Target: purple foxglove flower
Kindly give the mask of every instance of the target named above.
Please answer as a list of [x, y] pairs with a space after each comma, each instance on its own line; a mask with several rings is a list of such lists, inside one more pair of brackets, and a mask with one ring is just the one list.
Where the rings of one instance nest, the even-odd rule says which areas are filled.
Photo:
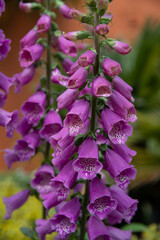
[[61, 153], [61, 150], [59, 154], [57, 153], [56, 152], [56, 157], [54, 153], [53, 153], [52, 157], [53, 155], [53, 159], [52, 162], [56, 169], [57, 169], [61, 170], [65, 164], [69, 161], [71, 156], [76, 152], [77, 152], [78, 148], [78, 147], [74, 145], [74, 143], [73, 141], [70, 145], [65, 148]]
[[120, 212], [123, 216], [123, 217], [127, 223], [130, 223], [131, 220], [134, 215], [136, 210], [137, 210], [137, 206], [138, 202], [136, 199], [133, 199], [128, 196], [125, 191], [124, 191], [120, 188], [118, 186], [114, 185], [115, 186], [111, 186], [110, 191], [113, 198], [117, 200], [117, 208], [116, 210]]
[[110, 38], [108, 38], [107, 41], [108, 46], [113, 49], [118, 53], [124, 55], [128, 54], [129, 53], [130, 53], [132, 48], [127, 44]]
[[80, 177], [84, 179], [90, 180], [96, 177], [97, 173], [99, 173], [103, 166], [99, 161], [98, 147], [95, 141], [90, 137], [84, 141], [81, 146], [78, 153], [79, 153], [78, 159], [73, 162], [73, 167], [76, 172], [78, 172], [79, 176]]
[[84, 89], [80, 91], [80, 96], [78, 97], [83, 97], [85, 95], [92, 95], [93, 91], [92, 90], [91, 86], [92, 87], [92, 83], [90, 85], [91, 87], [89, 87], [86, 85]]
[[70, 76], [74, 74], [80, 67], [78, 63], [78, 60], [74, 63], [73, 64], [71, 67], [69, 72], [68, 73]]
[[98, 145], [105, 144], [105, 142], [108, 146], [110, 143], [110, 141], [102, 134], [98, 135], [97, 134], [97, 138], [96, 141]]
[[118, 211], [117, 210], [113, 210], [108, 216], [107, 219], [109, 224], [111, 225], [120, 224], [121, 223], [123, 219], [123, 215]]
[[16, 131], [17, 129], [17, 133], [18, 132], [23, 136], [27, 134], [30, 130], [32, 128], [32, 124], [29, 124], [26, 118], [23, 117], [20, 122], [19, 121]]
[[91, 36], [90, 32], [86, 31], [72, 31], [74, 32], [69, 32], [64, 35], [64, 36], [66, 39], [71, 41], [82, 40], [89, 37], [90, 36]]
[[73, 199], [66, 203], [57, 214], [54, 215], [53, 218], [50, 219], [50, 222], [52, 230], [56, 231], [60, 236], [63, 239], [76, 230], [76, 222], [79, 216], [81, 205], [78, 199], [77, 198], [73, 198]]
[[71, 109], [66, 116], [65, 120], [64, 121], [64, 126], [68, 128], [69, 134], [71, 136], [77, 136], [84, 127], [85, 126], [85, 122], [87, 121], [89, 113], [89, 102], [84, 99], [83, 99], [74, 103], [73, 107]]
[[120, 64], [117, 62], [111, 59], [107, 58], [106, 57], [102, 63], [102, 66], [104, 70], [104, 71], [107, 75], [111, 77], [115, 77], [116, 75], [120, 74], [122, 70]]
[[106, 9], [108, 7], [109, 1], [110, 0], [100, 0], [99, 5], [100, 8], [102, 9]]
[[130, 184], [130, 180], [131, 180], [135, 179], [136, 175], [136, 171], [137, 172], [133, 165], [129, 165], [122, 157], [112, 150], [108, 149], [105, 154], [105, 160], [104, 167], [115, 180], [117, 185], [123, 189], [126, 190], [129, 184]]
[[78, 56], [77, 55], [77, 51], [75, 43], [73, 43], [73, 42], [66, 39], [61, 35], [58, 39], [58, 44], [60, 51], [61, 51], [69, 56], [74, 57]]
[[101, 220], [105, 219], [111, 211], [112, 211], [116, 208], [117, 204], [116, 200], [115, 200], [112, 198], [110, 193], [106, 186], [102, 181], [97, 178], [94, 178], [89, 184], [89, 189], [90, 203], [88, 206], [88, 211], [89, 211], [91, 215], [95, 215]]
[[89, 240], [112, 240], [109, 235], [106, 228], [105, 224], [95, 216], [91, 216], [87, 223], [87, 230], [89, 238]]
[[21, 108], [22, 113], [27, 120], [29, 124], [33, 124], [35, 126], [37, 125], [41, 117], [43, 116], [45, 108], [46, 100], [46, 95], [43, 91], [39, 91], [34, 94], [26, 101], [24, 103]]
[[21, 49], [26, 48], [24, 47], [29, 47], [35, 44], [38, 39], [38, 35], [36, 30], [32, 29], [20, 40], [20, 45]]
[[132, 232], [131, 230], [127, 231], [124, 231], [114, 227], [110, 226], [106, 226], [106, 228], [108, 232], [109, 236], [110, 235], [112, 239], [117, 240], [130, 240], [131, 238]]
[[34, 130], [36, 131], [33, 131], [24, 136], [22, 139], [18, 140], [14, 148], [15, 151], [18, 155], [20, 159], [20, 161], [25, 161], [30, 160], [31, 157], [34, 156], [35, 152], [35, 150], [38, 146], [40, 142], [40, 139], [38, 130]]
[[5, 11], [5, 4], [4, 0], [0, 0], [0, 15], [1, 17], [1, 13]]
[[136, 155], [136, 151], [133, 150], [128, 147], [127, 145], [123, 144], [119, 145], [121, 144], [111, 144], [112, 147], [114, 151], [115, 152], [123, 158], [126, 162], [130, 163], [132, 161], [132, 157]]
[[109, 97], [111, 94], [111, 84], [104, 78], [100, 76], [95, 79], [93, 81], [92, 87], [94, 96], [97, 97]]
[[39, 168], [35, 174], [35, 176], [32, 180], [31, 183], [31, 187], [37, 190], [37, 192], [41, 194], [45, 193], [49, 193], [49, 192], [53, 191], [53, 189], [50, 185], [50, 180], [54, 177], [54, 173], [53, 168], [51, 165], [46, 164], [44, 165], [43, 165]]
[[19, 3], [19, 7], [22, 11], [27, 12], [31, 12], [32, 10], [32, 3], [23, 3], [23, 1], [20, 1]]
[[27, 200], [29, 196], [30, 192], [30, 190], [26, 189], [24, 190], [23, 190], [9, 197], [2, 197], [6, 208], [6, 214], [4, 218], [7, 219], [9, 219], [11, 216], [13, 211], [21, 207]]
[[48, 31], [50, 29], [51, 25], [51, 17], [49, 15], [45, 14], [43, 14], [39, 19], [36, 25], [37, 25], [37, 32], [40, 33], [44, 33]]
[[112, 84], [113, 88], [117, 91], [127, 99], [130, 101], [134, 102], [134, 98], [132, 97], [131, 93], [133, 89], [133, 88], [124, 81], [118, 76], [114, 77], [112, 80]]
[[40, 132], [41, 139], [42, 138], [43, 138], [47, 141], [49, 141], [51, 136], [55, 134], [61, 130], [62, 126], [62, 122], [61, 118], [59, 114], [52, 110], [50, 110], [47, 114], [44, 121], [43, 126], [43, 127]]
[[5, 36], [2, 30], [0, 28], [0, 61], [1, 61], [5, 58], [6, 58], [7, 55], [10, 50], [11, 47], [10, 46], [11, 40], [9, 39], [5, 39]]
[[21, 160], [20, 159], [17, 153], [13, 150], [9, 149], [5, 149], [5, 153], [4, 156], [5, 162], [9, 170], [12, 166], [13, 162], [17, 162]]
[[59, 8], [60, 11], [62, 15], [66, 18], [71, 19], [72, 17], [70, 15], [70, 9], [66, 4], [62, 3]]
[[35, 69], [34, 65], [30, 65], [32, 66], [26, 68], [20, 73], [14, 75], [13, 78], [13, 83], [15, 86], [15, 93], [19, 93], [21, 90], [22, 86], [24, 86], [24, 85], [29, 83], [32, 79], [33, 78], [35, 73]]
[[81, 21], [83, 16], [85, 16], [85, 14], [84, 13], [79, 11], [79, 10], [74, 9], [70, 9], [70, 13], [68, 14], [72, 17], [71, 18], [76, 20]]
[[12, 82], [11, 78], [7, 77], [7, 76], [0, 72], [0, 107], [3, 107], [7, 99], [8, 92], [10, 87], [11, 87], [12, 83]]
[[55, 157], [59, 156], [63, 151], [66, 147], [68, 147], [73, 141], [74, 139], [75, 138], [68, 135], [68, 131], [67, 128], [62, 128], [58, 133], [51, 136], [50, 141], [51, 147], [54, 148], [54, 152], [52, 156]]
[[73, 169], [72, 165], [73, 161], [69, 161], [62, 169], [59, 173], [55, 178], [51, 179], [50, 184], [50, 185], [57, 194], [57, 199], [60, 201], [66, 200], [69, 194], [70, 189], [73, 185], [75, 182], [77, 178], [77, 174]]
[[57, 68], [55, 68], [55, 69], [51, 71], [51, 81], [56, 84], [60, 84], [61, 85], [67, 87], [68, 83], [68, 80], [69, 78], [61, 74], [60, 70]]
[[43, 46], [39, 44], [36, 44], [28, 47], [24, 47], [20, 52], [19, 60], [20, 62], [21, 67], [28, 67], [32, 65], [34, 63], [39, 60], [42, 55], [43, 51]]
[[45, 239], [46, 234], [49, 234], [53, 232], [53, 230], [51, 228], [49, 220], [43, 219], [38, 219], [36, 222], [36, 227], [35, 229], [38, 234], [39, 239], [41, 240], [45, 240], [46, 238]]
[[130, 136], [132, 135], [132, 131], [133, 129], [131, 125], [127, 124], [127, 121], [123, 120], [119, 115], [107, 108], [105, 108], [101, 113], [101, 118], [104, 129], [108, 135], [109, 139], [115, 144], [124, 144], [127, 140], [128, 136]]
[[69, 72], [71, 67], [74, 63], [69, 59], [68, 58], [64, 58], [62, 62], [62, 65], [64, 69], [67, 73]]
[[50, 208], [54, 207], [60, 203], [61, 202], [57, 199], [57, 195], [56, 192], [52, 192], [54, 191], [50, 192], [46, 194], [42, 194], [40, 195], [43, 200], [44, 198], [43, 204], [47, 211], [48, 213], [49, 209], [52, 209]]
[[57, 99], [58, 105], [58, 110], [60, 110], [69, 106], [75, 102], [79, 95], [79, 91], [76, 89], [68, 89], [62, 93]]
[[78, 64], [83, 67], [86, 67], [93, 64], [94, 62], [94, 61], [96, 54], [91, 50], [89, 50], [87, 51], [81, 55], [78, 59]]
[[125, 97], [115, 90], [114, 90], [111, 95], [107, 103], [108, 106], [110, 107], [123, 118], [129, 122], [135, 122], [137, 119], [136, 115], [136, 111], [133, 104], [126, 99]]
[[85, 81], [86, 83], [87, 75], [87, 70], [82, 67], [81, 67], [69, 78], [68, 83], [68, 88], [75, 89], [77, 89], [84, 85]]
[[106, 24], [100, 24], [96, 26], [95, 31], [96, 33], [102, 36], [102, 35], [106, 35], [109, 31], [109, 26]]
[[113, 15], [112, 12], [108, 12], [101, 18], [103, 19], [104, 18], [111, 21], [113, 19]]
[[12, 138], [14, 130], [17, 128], [18, 121], [19, 119], [18, 114], [19, 116], [19, 111], [17, 110], [12, 111], [14, 112], [9, 112], [5, 110], [0, 108], [0, 126], [1, 126], [5, 127], [6, 131], [6, 136]]

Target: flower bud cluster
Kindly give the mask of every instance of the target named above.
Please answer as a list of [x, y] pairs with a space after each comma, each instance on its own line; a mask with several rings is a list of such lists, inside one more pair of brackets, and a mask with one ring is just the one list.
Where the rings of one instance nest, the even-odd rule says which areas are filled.
[[[118, 76], [122, 70], [120, 64], [111, 58], [100, 56], [100, 35], [104, 38], [108, 46], [121, 54], [126, 54], [130, 52], [131, 48], [120, 42], [105, 38], [109, 30], [108, 25], [112, 18], [110, 13], [105, 14], [109, 4], [109, 0], [95, 1], [86, 1], [86, 4], [95, 12], [88, 15], [77, 10], [71, 9], [61, 1], [57, 0], [56, 5], [64, 17], [73, 19], [93, 25], [92, 19], [96, 19], [93, 32], [83, 31], [76, 31], [64, 34], [58, 30], [52, 31], [52, 20], [50, 16], [43, 12], [35, 27], [27, 33], [25, 37], [21, 39], [20, 45], [21, 49], [19, 58], [20, 64], [24, 69], [21, 73], [15, 74], [11, 80], [2, 74], [2, 78], [5, 79], [6, 84], [1, 84], [5, 92], [3, 97], [5, 102], [10, 84], [15, 84], [15, 92], [20, 92], [21, 88], [32, 80], [37, 64], [40, 60], [45, 47], [45, 41], [39, 38], [39, 34], [48, 33], [51, 44], [46, 47], [51, 51], [51, 46], [58, 52], [53, 54], [54, 65], [46, 62], [47, 72], [49, 67], [49, 75], [45, 80], [45, 86], [40, 82], [35, 93], [22, 105], [21, 110], [23, 117], [18, 124], [18, 112], [6, 113], [3, 109], [0, 113], [0, 125], [6, 126], [7, 136], [12, 136], [15, 128], [22, 136], [12, 150], [6, 149], [5, 160], [9, 168], [17, 161], [29, 161], [46, 142], [45, 158], [43, 164], [36, 172], [30, 184], [32, 189], [23, 191], [11, 197], [3, 199], [7, 210], [6, 218], [10, 217], [13, 211], [22, 205], [28, 198], [30, 191], [35, 189], [43, 201], [43, 205], [47, 213], [54, 207], [56, 212], [50, 219], [40, 219], [36, 221], [36, 230], [40, 239], [44, 240], [46, 235], [56, 231], [58, 234], [57, 239], [69, 239], [69, 235], [77, 236], [80, 227], [80, 239], [84, 240], [86, 219], [86, 211], [88, 216], [87, 229], [89, 240], [105, 239], [110, 240], [130, 240], [132, 231], [123, 231], [111, 226], [124, 221], [129, 224], [137, 208], [138, 201], [129, 197], [126, 192], [131, 180], [135, 179], [136, 169], [130, 164], [136, 153], [126, 145], [127, 138], [132, 135], [132, 128], [130, 124], [136, 121], [136, 111], [133, 104], [132, 88]], [[94, 48], [86, 49], [77, 57], [78, 48], [75, 40], [90, 38], [96, 39]], [[49, 85], [54, 87], [55, 83], [66, 90], [57, 97], [57, 107], [53, 108]], [[24, 4], [21, 0], [20, 7], [24, 9], [33, 9], [33, 3]], [[63, 120], [60, 114], [62, 109], [66, 109], [67, 113]], [[44, 8], [43, 1], [37, 0], [35, 4]], [[106, 181], [105, 176], [106, 172], [109, 176], [113, 185]], [[84, 182], [86, 186], [86, 192], [84, 197], [83, 190]], [[102, 220], [107, 220], [108, 225], [104, 224]], [[52, 156], [48, 152], [52, 147]], [[61, 66], [57, 65], [60, 60]]]

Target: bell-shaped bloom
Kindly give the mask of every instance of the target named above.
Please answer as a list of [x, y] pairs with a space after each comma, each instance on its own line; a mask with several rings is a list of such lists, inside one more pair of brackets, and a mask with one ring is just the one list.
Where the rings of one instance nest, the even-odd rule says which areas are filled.
[[73, 169], [72, 165], [73, 161], [69, 161], [62, 169], [59, 173], [55, 178], [51, 179], [50, 186], [52, 186], [54, 192], [55, 191], [57, 194], [57, 199], [61, 201], [66, 200], [69, 194], [70, 189], [73, 185], [75, 182], [77, 178], [77, 174]]
[[22, 50], [24, 48], [27, 47], [34, 45], [38, 39], [38, 34], [36, 30], [35, 29], [31, 29], [20, 41], [20, 46]]
[[117, 208], [116, 210], [120, 212], [123, 216], [123, 217], [127, 223], [130, 223], [131, 220], [134, 215], [136, 210], [137, 210], [137, 206], [138, 202], [136, 199], [133, 199], [128, 196], [125, 191], [124, 191], [120, 188], [118, 186], [114, 185], [115, 186], [111, 186], [110, 191], [113, 198], [117, 200]]
[[64, 121], [64, 126], [68, 128], [69, 134], [71, 136], [77, 136], [84, 127], [89, 115], [89, 102], [84, 99], [83, 99], [74, 103], [73, 107], [71, 109], [66, 116], [65, 120]]
[[97, 97], [109, 97], [111, 94], [111, 84], [104, 78], [100, 76], [95, 79], [93, 81], [92, 87], [94, 96]]
[[60, 110], [64, 108], [66, 108], [75, 102], [79, 95], [79, 91], [76, 89], [68, 89], [62, 93], [57, 99], [58, 106], [58, 110]]
[[106, 24], [100, 24], [95, 27], [95, 31], [97, 34], [103, 36], [101, 35], [106, 35], [109, 31], [109, 26]]
[[115, 210], [113, 210], [107, 217], [108, 223], [111, 225], [119, 224], [122, 223], [123, 217], [123, 216], [119, 211]]
[[7, 57], [8, 52], [9, 52], [11, 47], [10, 46], [11, 40], [9, 39], [5, 39], [5, 35], [1, 29], [0, 30], [0, 61], [1, 61], [5, 58]]
[[20, 161], [20, 159], [17, 153], [13, 150], [9, 149], [5, 149], [5, 153], [4, 156], [5, 162], [9, 170], [11, 168], [13, 163], [16, 162]]
[[123, 118], [129, 122], [135, 122], [137, 119], [136, 115], [136, 111], [133, 104], [126, 99], [125, 97], [115, 90], [114, 90], [111, 95], [107, 103], [108, 106], [110, 107]]
[[64, 52], [63, 53], [68, 55], [72, 57], [76, 57], [77, 55], [77, 51], [75, 43], [73, 43], [73, 42], [66, 39], [61, 35], [58, 39], [58, 44], [60, 51]]
[[8, 92], [10, 87], [11, 87], [12, 83], [11, 81], [13, 80], [2, 73], [0, 71], [0, 107], [3, 107], [7, 99]]
[[1, 13], [5, 11], [5, 4], [4, 0], [0, 0], [0, 15], [1, 17]]
[[36, 25], [37, 27], [37, 32], [40, 33], [44, 33], [48, 31], [50, 29], [51, 25], [51, 17], [49, 15], [45, 14], [43, 14], [39, 19]]
[[73, 64], [73, 63], [70, 59], [66, 58], [64, 58], [62, 62], [62, 65], [64, 69], [67, 73], [69, 72], [71, 67]]
[[131, 125], [127, 124], [127, 121], [123, 120], [119, 115], [107, 108], [105, 108], [101, 113], [101, 118], [104, 129], [108, 135], [109, 139], [115, 144], [124, 144], [127, 140], [128, 136], [130, 136], [132, 135], [132, 131], [133, 129]]
[[40, 142], [40, 138], [38, 130], [35, 130], [25, 135], [22, 139], [18, 140], [14, 148], [16, 153], [17, 153], [20, 159], [20, 161], [25, 161], [30, 160], [31, 157], [34, 156], [35, 152], [35, 150], [38, 146]]
[[51, 228], [49, 220], [45, 219], [40, 219], [36, 220], [36, 227], [35, 229], [37, 233], [40, 240], [45, 240], [46, 238], [46, 234], [51, 234], [53, 231]]
[[52, 191], [48, 193], [46, 193], [40, 194], [41, 198], [44, 199], [43, 204], [47, 211], [47, 212], [53, 207], [54, 207], [60, 203], [61, 201], [58, 200], [56, 192]]
[[88, 72], [87, 71], [87, 70], [82, 67], [80, 67], [80, 69], [79, 67], [77, 71], [76, 69], [76, 72], [69, 78], [68, 83], [68, 88], [75, 89], [77, 89], [84, 85], [84, 84], [86, 81]]
[[49, 193], [49, 192], [53, 191], [53, 189], [50, 185], [50, 180], [54, 177], [54, 173], [53, 168], [51, 165], [46, 164], [44, 165], [43, 165], [39, 168], [35, 174], [35, 176], [32, 180], [31, 183], [31, 187], [37, 190], [37, 192], [41, 194], [45, 193]]
[[130, 53], [132, 48], [127, 44], [110, 38], [107, 39], [107, 44], [118, 53], [124, 55], [128, 54], [129, 53]]
[[92, 179], [89, 184], [89, 188], [90, 204], [88, 205], [88, 209], [91, 215], [95, 215], [101, 220], [105, 219], [111, 211], [112, 211], [116, 208], [117, 204], [116, 200], [113, 199], [108, 189], [104, 183], [99, 179], [97, 178]]
[[28, 67], [32, 65], [34, 63], [39, 60], [42, 55], [43, 51], [43, 46], [39, 44], [36, 44], [28, 47], [24, 47], [20, 52], [19, 60], [20, 62], [21, 67]]
[[24, 190], [23, 190], [9, 197], [3, 197], [3, 201], [5, 205], [6, 209], [6, 214], [4, 218], [7, 219], [9, 219], [11, 216], [13, 211], [21, 207], [27, 200], [30, 194], [30, 190], [26, 189]]
[[128, 147], [127, 145], [123, 144], [119, 145], [121, 144], [111, 144], [112, 147], [114, 151], [115, 152], [123, 158], [126, 162], [130, 163], [132, 161], [132, 157], [136, 155], [136, 151], [133, 150]]
[[110, 226], [106, 226], [106, 231], [107, 229], [109, 236], [110, 234], [111, 239], [118, 240], [130, 240], [132, 235], [132, 231], [131, 230], [127, 231], [124, 231], [120, 229]]
[[52, 230], [56, 231], [60, 236], [63, 239], [76, 230], [76, 222], [79, 216], [81, 205], [78, 199], [79, 198], [73, 198], [62, 207], [61, 210], [50, 219], [50, 222]]
[[76, 172], [78, 172], [79, 177], [83, 178], [84, 179], [90, 180], [96, 177], [97, 173], [99, 173], [103, 166], [99, 160], [98, 147], [95, 141], [90, 137], [84, 141], [81, 146], [78, 153], [79, 153], [78, 159], [73, 162], [73, 167]]
[[79, 147], [75, 146], [74, 142], [73, 142], [64, 149], [63, 150], [63, 151], [61, 151], [62, 149], [61, 148], [58, 154], [58, 149], [56, 149], [56, 155], [54, 152], [52, 155], [53, 157], [52, 162], [56, 169], [57, 169], [61, 170], [65, 164], [69, 161], [70, 161], [71, 156], [76, 152], [77, 152], [78, 148]]
[[104, 167], [115, 180], [117, 185], [123, 189], [126, 190], [129, 184], [130, 184], [130, 180], [131, 180], [135, 179], [136, 175], [136, 171], [137, 172], [133, 165], [129, 165], [122, 157], [112, 150], [110, 149], [108, 149], [105, 154], [105, 160]]
[[81, 55], [80, 56], [78, 59], [78, 64], [83, 67], [86, 67], [93, 64], [95, 59], [96, 53], [91, 50], [89, 50], [87, 51]]
[[30, 82], [33, 78], [35, 73], [35, 69], [34, 65], [30, 65], [32, 66], [26, 68], [20, 73], [14, 75], [13, 78], [13, 83], [15, 87], [15, 93], [19, 93], [20, 92], [22, 87]]
[[46, 94], [41, 90], [32, 95], [27, 101], [25, 101], [21, 108], [22, 113], [27, 120], [29, 124], [33, 124], [35, 126], [37, 125], [41, 117], [43, 116], [45, 108], [46, 100]]
[[23, 136], [27, 134], [30, 130], [32, 128], [32, 124], [29, 124], [26, 118], [23, 117], [19, 123], [18, 122], [17, 129], [16, 128], [17, 132], [18, 132]]
[[18, 121], [19, 119], [18, 114], [19, 116], [19, 111], [17, 110], [12, 111], [14, 112], [9, 112], [1, 108], [0, 109], [0, 126], [1, 126], [5, 127], [6, 131], [6, 136], [12, 138], [14, 130], [17, 128]]
[[105, 224], [95, 216], [91, 216], [88, 221], [87, 224], [87, 233], [88, 231], [89, 240], [101, 240], [99, 239], [106, 240], [112, 240], [109, 235], [107, 230]]
[[134, 98], [132, 97], [131, 93], [133, 89], [133, 88], [118, 76], [114, 77], [112, 80], [112, 84], [113, 88], [127, 99], [130, 101], [134, 102]]
[[107, 75], [111, 77], [115, 77], [116, 75], [120, 74], [122, 70], [120, 64], [117, 62], [111, 59], [107, 58], [105, 58], [102, 63], [102, 68], [103, 66], [104, 71]]
[[51, 81], [56, 84], [59, 84], [65, 87], [67, 87], [68, 83], [68, 80], [69, 78], [61, 74], [60, 70], [57, 68], [55, 68], [55, 69], [51, 71]]
[[78, 60], [74, 63], [73, 64], [70, 68], [69, 72], [68, 73], [70, 76], [74, 74], [80, 67], [78, 63]]
[[62, 121], [60, 115], [56, 112], [52, 110], [50, 110], [47, 114], [44, 120], [43, 127], [40, 132], [41, 139], [42, 138], [43, 138], [47, 141], [49, 141], [51, 136], [55, 134], [61, 130], [62, 126]]
[[70, 9], [67, 5], [62, 2], [62, 3], [59, 8], [60, 11], [62, 15], [66, 18], [71, 19], [72, 17], [70, 15]]

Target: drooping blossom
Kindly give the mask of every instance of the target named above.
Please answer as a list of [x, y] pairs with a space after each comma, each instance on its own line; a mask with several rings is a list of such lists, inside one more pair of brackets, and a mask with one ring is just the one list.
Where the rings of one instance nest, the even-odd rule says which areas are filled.
[[104, 78], [100, 76], [95, 79], [93, 81], [92, 87], [94, 96], [97, 97], [107, 97], [111, 96], [111, 84]]
[[88, 209], [91, 215], [95, 215], [101, 220], [105, 219], [111, 211], [112, 211], [116, 208], [117, 202], [112, 198], [110, 193], [108, 189], [104, 183], [100, 180], [97, 178], [95, 178], [91, 180], [89, 184], [89, 188], [90, 204], [88, 205]]
[[107, 108], [103, 108], [105, 109], [101, 112], [101, 118], [104, 129], [108, 135], [109, 139], [115, 144], [124, 144], [126, 141], [128, 137], [132, 135], [132, 131], [133, 129], [131, 125], [127, 124], [127, 121], [123, 120], [119, 115]]
[[8, 77], [1, 72], [0, 73], [0, 107], [3, 107], [7, 99], [8, 94], [9, 90], [10, 86], [11, 88], [12, 83], [12, 79]]
[[101, 162], [99, 162], [98, 147], [95, 141], [90, 137], [84, 141], [81, 146], [78, 152], [79, 153], [78, 158], [78, 159], [73, 162], [73, 167], [76, 172], [78, 172], [79, 177], [83, 178], [84, 179], [90, 180], [96, 177], [97, 173], [99, 173], [103, 166]]
[[51, 24], [51, 17], [49, 15], [45, 14], [43, 14], [39, 19], [36, 25], [37, 27], [37, 32], [39, 33], [43, 33], [47, 32], [50, 28]]
[[21, 49], [26, 48], [24, 47], [29, 47], [33, 45], [35, 45], [35, 44], [38, 39], [38, 34], [36, 30], [35, 29], [31, 29], [20, 41], [20, 45]]
[[58, 106], [58, 110], [60, 110], [69, 106], [75, 102], [79, 95], [79, 91], [76, 89], [68, 89], [66, 90], [62, 93], [62, 94], [58, 96], [57, 100]]
[[88, 72], [87, 71], [87, 70], [82, 67], [81, 67], [77, 69], [73, 75], [69, 78], [68, 83], [68, 88], [75, 89], [77, 89], [84, 85], [86, 81]]
[[64, 69], [67, 73], [69, 72], [71, 67], [74, 63], [72, 62], [73, 61], [68, 58], [64, 58], [62, 62], [62, 65]]
[[60, 11], [62, 15], [66, 18], [71, 19], [72, 17], [70, 15], [70, 9], [67, 5], [62, 2], [62, 3], [59, 8]]
[[0, 61], [1, 61], [5, 58], [6, 58], [9, 51], [10, 51], [11, 47], [10, 48], [11, 40], [9, 39], [5, 39], [5, 35], [1, 29], [0, 30]]
[[128, 54], [129, 53], [130, 53], [132, 48], [127, 44], [120, 41], [115, 40], [110, 38], [107, 39], [107, 44], [118, 53], [124, 55]]
[[16, 131], [17, 129], [17, 133], [18, 132], [23, 136], [27, 134], [31, 129], [32, 128], [32, 124], [29, 124], [26, 118], [24, 116], [18, 124], [17, 127]]
[[1, 13], [5, 11], [5, 4], [4, 0], [0, 0], [0, 15], [1, 17]]
[[86, 67], [94, 63], [95, 56], [96, 56], [95, 52], [91, 51], [93, 50], [89, 50], [87, 51], [81, 55], [80, 56], [78, 59], [78, 64], [82, 67]]
[[0, 109], [0, 126], [1, 126], [5, 127], [6, 131], [6, 136], [12, 138], [14, 130], [16, 129], [18, 123], [19, 117], [18, 118], [19, 112], [18, 110], [14, 110], [13, 112], [9, 112], [1, 108]]
[[107, 229], [109, 236], [110, 234], [111, 239], [118, 240], [130, 240], [131, 238], [132, 232], [131, 230], [125, 231], [122, 230], [118, 228], [110, 226], [106, 226], [106, 231]]
[[29, 124], [37, 125], [41, 117], [43, 116], [45, 108], [46, 100], [46, 94], [41, 90], [32, 95], [27, 101], [25, 101], [21, 108], [22, 113], [27, 120]]
[[11, 168], [13, 163], [16, 162], [20, 161], [20, 159], [18, 155], [15, 151], [16, 150], [6, 149], [5, 148], [5, 152], [4, 156], [5, 162], [9, 170]]
[[102, 68], [103, 66], [104, 71], [108, 76], [113, 77], [114, 77], [121, 73], [122, 70], [120, 64], [114, 60], [113, 59], [105, 58], [102, 63]]
[[51, 81], [56, 84], [59, 84], [65, 87], [67, 87], [68, 83], [68, 80], [69, 78], [61, 74], [60, 70], [57, 68], [56, 68], [52, 70], [51, 73]]
[[79, 216], [81, 205], [78, 199], [79, 198], [73, 198], [62, 207], [61, 210], [50, 219], [50, 222], [52, 230], [57, 232], [60, 236], [63, 239], [76, 230], [76, 222]]
[[15, 210], [21, 207], [27, 200], [29, 196], [30, 192], [30, 190], [26, 189], [24, 190], [23, 190], [9, 197], [2, 197], [6, 208], [6, 212], [5, 219], [9, 219], [11, 216], [14, 210]]
[[51, 228], [49, 220], [45, 219], [39, 219], [37, 220], [36, 221], [36, 227], [35, 229], [38, 234], [39, 239], [41, 240], [45, 240], [46, 238], [46, 234], [51, 234], [53, 231]]
[[66, 39], [61, 35], [58, 39], [58, 44], [60, 51], [61, 51], [66, 54], [72, 57], [76, 57], [77, 55], [77, 51], [75, 43], [73, 43], [73, 42]]

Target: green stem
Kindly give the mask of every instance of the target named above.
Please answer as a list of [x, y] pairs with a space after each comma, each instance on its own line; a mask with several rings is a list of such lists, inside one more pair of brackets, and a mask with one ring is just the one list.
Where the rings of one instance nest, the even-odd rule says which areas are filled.
[[[83, 206], [82, 211], [81, 227], [80, 232], [80, 240], [84, 240], [85, 239], [86, 227], [86, 220], [87, 207], [89, 200], [89, 181], [86, 180], [85, 191]], [[99, 53], [100, 55], [99, 46], [99, 39], [95, 32], [94, 35], [94, 43], [97, 54], [95, 59], [94, 68], [94, 76], [97, 76], [99, 72]], [[95, 131], [96, 117], [96, 110], [97, 98], [92, 95], [92, 101], [91, 124], [90, 130], [93, 132]], [[96, 13], [94, 18], [95, 24], [95, 26], [97, 26], [99, 21], [99, 17]]]
[[[46, 75], [47, 79], [46, 81], [47, 97], [47, 104], [46, 108], [49, 109], [50, 105], [51, 91], [51, 29], [49, 29], [47, 35], [47, 51], [46, 68]], [[46, 162], [47, 161], [48, 163], [49, 159], [50, 149], [50, 145], [47, 141], [46, 143], [46, 147], [44, 157]], [[46, 7], [48, 11], [51, 11], [51, 5], [50, 0], [46, 0]], [[43, 205], [42, 214], [43, 219], [46, 219], [46, 210]]]

